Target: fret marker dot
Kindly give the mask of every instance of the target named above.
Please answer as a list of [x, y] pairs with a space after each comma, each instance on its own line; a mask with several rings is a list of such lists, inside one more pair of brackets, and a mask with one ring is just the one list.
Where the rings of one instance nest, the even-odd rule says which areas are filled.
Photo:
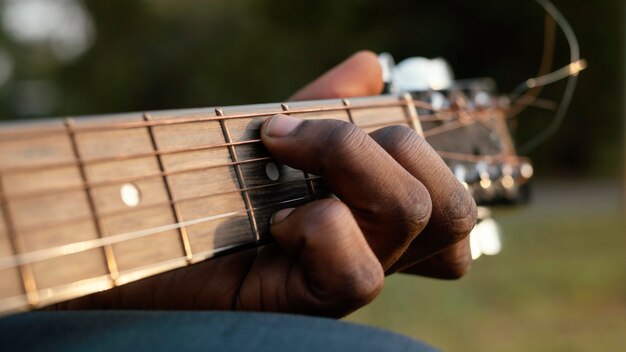
[[120, 191], [120, 195], [122, 200], [124, 204], [130, 207], [135, 207], [140, 204], [141, 198], [140, 191], [135, 185], [130, 183], [126, 183], [121, 186]]
[[267, 177], [271, 180], [274, 181], [278, 180], [280, 176], [280, 173], [276, 164], [272, 162], [268, 162], [270, 163], [267, 163], [265, 169]]

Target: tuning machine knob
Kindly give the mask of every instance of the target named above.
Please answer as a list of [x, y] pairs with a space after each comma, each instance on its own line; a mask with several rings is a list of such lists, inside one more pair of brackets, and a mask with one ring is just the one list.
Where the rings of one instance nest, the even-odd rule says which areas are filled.
[[501, 195], [504, 200], [509, 201], [516, 201], [519, 197], [519, 186], [517, 180], [519, 172], [515, 167], [507, 163], [505, 163], [500, 166], [501, 170], [501, 175], [498, 181], [498, 187]]
[[485, 163], [483, 162], [477, 162], [475, 168], [478, 175], [477, 183], [475, 189], [475, 193], [478, 198], [484, 202], [488, 203], [494, 201], [497, 195], [497, 190], [495, 186], [493, 181], [494, 179], [490, 171], [493, 173], [494, 169]]
[[413, 92], [448, 89], [452, 87], [454, 79], [451, 68], [445, 60], [441, 58], [430, 59], [421, 57], [414, 57], [408, 58], [396, 64], [392, 56], [388, 53], [381, 53], [378, 58], [382, 69], [383, 79], [390, 93], [396, 94], [408, 92]]
[[469, 235], [470, 247], [472, 259], [476, 259], [482, 255], [497, 255], [502, 249], [502, 245], [499, 225], [491, 218], [491, 213], [488, 208], [482, 207], [478, 207], [477, 211], [478, 215], [478, 220], [476, 225]]

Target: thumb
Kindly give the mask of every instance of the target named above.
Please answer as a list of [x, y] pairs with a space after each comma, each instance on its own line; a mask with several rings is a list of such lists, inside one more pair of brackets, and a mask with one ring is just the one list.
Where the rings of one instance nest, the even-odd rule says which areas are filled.
[[284, 209], [276, 213], [272, 219], [271, 232], [278, 245], [293, 258], [298, 260], [299, 265], [290, 270], [287, 277], [286, 293], [290, 303], [304, 313], [310, 313], [332, 316], [342, 316], [368, 303], [376, 297], [382, 288], [384, 277], [382, 266], [372, 251], [348, 207], [340, 201], [331, 199], [313, 201], [296, 209]]
[[376, 54], [370, 51], [359, 51], [295, 93], [289, 100], [303, 100], [326, 99], [376, 95], [381, 93], [383, 88], [382, 71]]

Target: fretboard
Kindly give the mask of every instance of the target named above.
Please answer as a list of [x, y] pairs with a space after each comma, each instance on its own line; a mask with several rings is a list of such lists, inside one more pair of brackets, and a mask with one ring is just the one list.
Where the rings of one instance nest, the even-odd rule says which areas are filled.
[[[353, 123], [369, 132], [389, 125], [407, 125], [422, 134], [422, 121], [438, 121], [446, 118], [436, 114], [422, 115], [417, 112], [427, 106], [406, 95], [334, 100], [124, 114], [112, 116], [60, 119], [37, 123], [0, 125], [0, 310], [4, 312], [39, 307], [102, 290], [204, 260], [224, 251], [265, 243], [268, 239], [269, 216], [279, 209], [296, 206], [328, 195], [320, 178], [275, 162], [263, 147], [259, 135], [259, 127], [266, 118], [278, 113], [286, 113], [307, 119], [337, 119]], [[442, 133], [441, 126], [430, 130], [431, 134]]]

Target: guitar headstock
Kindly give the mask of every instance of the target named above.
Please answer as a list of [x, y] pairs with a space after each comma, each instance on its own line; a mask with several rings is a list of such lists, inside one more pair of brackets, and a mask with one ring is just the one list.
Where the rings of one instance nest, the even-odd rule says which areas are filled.
[[483, 79], [454, 81], [449, 66], [441, 59], [430, 60], [421, 58], [407, 59], [396, 66], [389, 54], [383, 54], [380, 58], [389, 92], [397, 94], [409, 92], [417, 103], [417, 109], [426, 139], [441, 156], [455, 175], [470, 191], [478, 204], [513, 203], [525, 201], [528, 197], [528, 183], [533, 174], [533, 168], [529, 159], [517, 155], [511, 133], [511, 125], [507, 115], [510, 107], [508, 99], [497, 95], [493, 79]]

